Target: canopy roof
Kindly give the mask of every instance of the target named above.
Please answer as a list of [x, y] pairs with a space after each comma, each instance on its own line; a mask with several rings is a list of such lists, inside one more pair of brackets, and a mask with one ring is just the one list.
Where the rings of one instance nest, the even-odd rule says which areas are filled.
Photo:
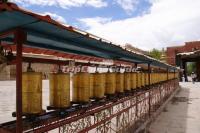
[[[177, 69], [174, 67], [144, 55], [136, 53], [129, 51], [106, 40], [80, 30], [73, 27], [62, 24], [50, 18], [50, 16], [42, 16], [20, 8], [16, 5], [12, 3], [0, 3], [0, 35], [5, 33], [19, 28], [23, 30], [27, 33], [27, 40], [24, 45], [28, 47], [42, 48], [45, 49], [58, 51], [62, 52], [82, 55], [99, 57], [108, 59], [119, 60], [137, 63], [150, 63], [155, 66], [164, 67], [171, 69]], [[14, 39], [13, 34], [8, 36], [1, 36], [0, 40], [8, 43], [12, 43]]]
[[190, 62], [194, 61], [198, 61], [200, 58], [200, 50], [197, 50], [189, 52], [178, 53], [177, 55], [183, 60], [188, 61], [192, 61]]

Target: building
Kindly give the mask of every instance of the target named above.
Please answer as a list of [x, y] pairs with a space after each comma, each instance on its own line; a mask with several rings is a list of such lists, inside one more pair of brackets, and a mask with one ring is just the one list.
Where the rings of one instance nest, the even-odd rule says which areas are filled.
[[[182, 74], [180, 74], [180, 77], [184, 76], [185, 80], [188, 81], [187, 76], [188, 75], [187, 70], [187, 62], [196, 62], [196, 68], [197, 80], [200, 81], [200, 41], [194, 41], [192, 42], [186, 42], [185, 45], [181, 46], [169, 47], [167, 49], [167, 63], [172, 65], [177, 66], [184, 70]], [[180, 79], [182, 79], [181, 77]]]
[[139, 54], [149, 55], [149, 52], [147, 51], [145, 51], [141, 49], [137, 48], [130, 44], [125, 44], [125, 48], [132, 51], [132, 52], [141, 53]]
[[200, 48], [200, 41], [195, 41], [191, 42], [186, 42], [185, 45], [180, 46], [168, 47], [167, 48], [167, 53], [166, 51], [167, 59], [167, 63], [175, 66], [176, 64], [176, 54], [181, 53], [187, 52], [191, 52], [197, 50], [199, 50]]

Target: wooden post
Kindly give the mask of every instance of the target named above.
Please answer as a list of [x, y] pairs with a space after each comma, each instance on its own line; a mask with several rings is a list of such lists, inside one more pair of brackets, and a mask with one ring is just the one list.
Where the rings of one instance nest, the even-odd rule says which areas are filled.
[[19, 29], [14, 33], [14, 42], [16, 46], [16, 52], [17, 50], [16, 57], [16, 115], [17, 119], [16, 120], [16, 133], [21, 133], [23, 132], [22, 117], [22, 46], [23, 44], [26, 40], [27, 35], [26, 34], [23, 30]]

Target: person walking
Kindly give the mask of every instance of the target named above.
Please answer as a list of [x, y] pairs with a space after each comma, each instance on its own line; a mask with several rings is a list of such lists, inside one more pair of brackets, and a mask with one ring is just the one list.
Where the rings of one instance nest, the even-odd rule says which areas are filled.
[[195, 83], [196, 78], [196, 74], [193, 72], [192, 71], [191, 76], [193, 84]]

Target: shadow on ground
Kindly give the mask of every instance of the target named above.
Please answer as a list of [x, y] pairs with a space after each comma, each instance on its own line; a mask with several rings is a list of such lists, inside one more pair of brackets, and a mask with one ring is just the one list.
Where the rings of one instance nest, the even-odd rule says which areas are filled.
[[187, 127], [188, 112], [188, 105], [191, 104], [191, 101], [189, 97], [190, 93], [190, 89], [182, 86], [181, 88], [175, 96], [175, 98], [174, 96], [165, 108], [164, 108], [162, 113], [156, 119], [151, 125], [148, 132], [151, 133], [186, 133]]

